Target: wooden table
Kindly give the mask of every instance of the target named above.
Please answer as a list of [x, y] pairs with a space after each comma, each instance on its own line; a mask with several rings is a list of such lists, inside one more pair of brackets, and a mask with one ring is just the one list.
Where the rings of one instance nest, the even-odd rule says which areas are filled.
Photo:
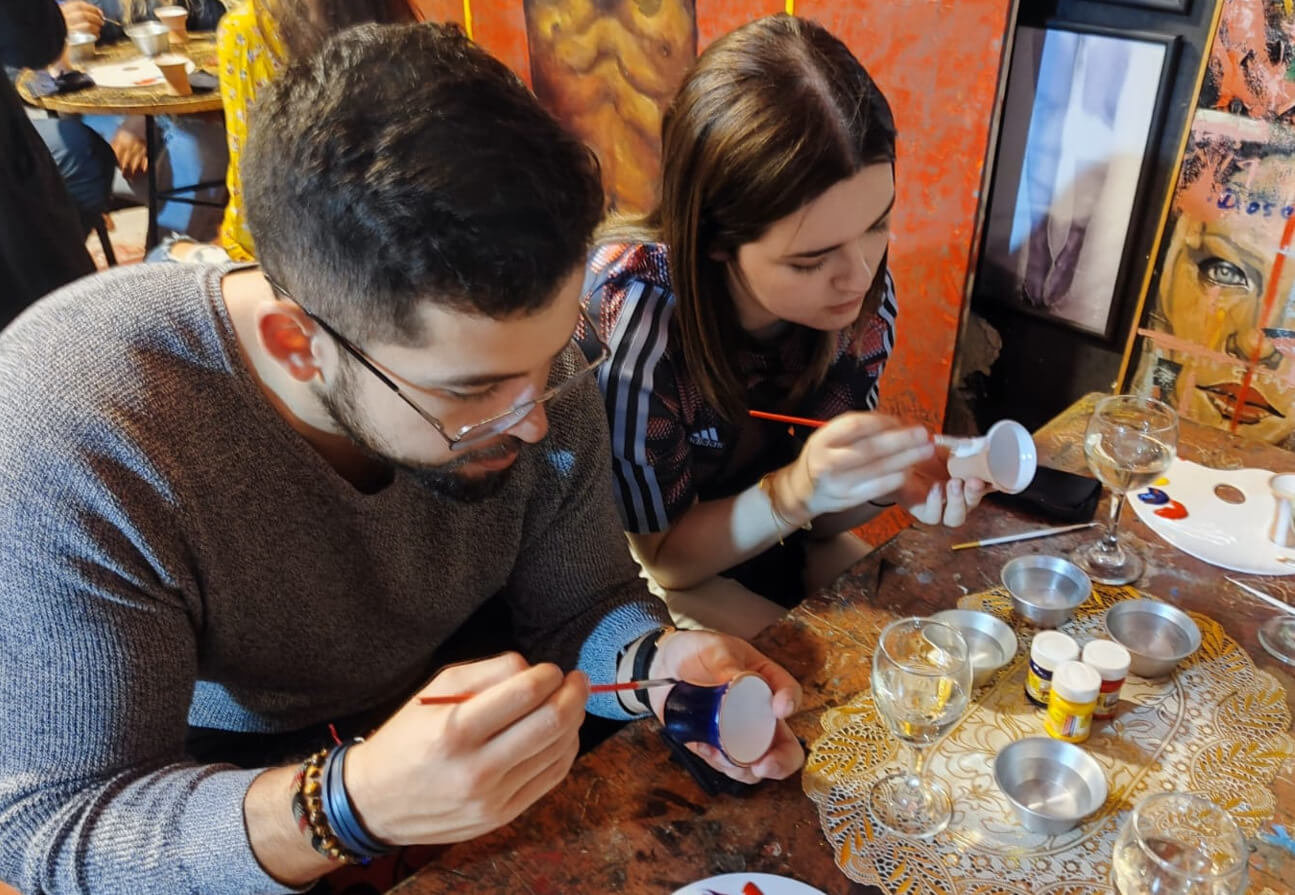
[[[797, 779], [761, 785], [744, 797], [708, 797], [680, 767], [671, 763], [653, 722], [634, 723], [580, 760], [563, 784], [509, 827], [483, 838], [452, 847], [395, 890], [403, 895], [467, 892], [504, 895], [575, 895], [579, 893], [668, 893], [693, 880], [725, 872], [767, 872], [793, 876], [834, 895], [874, 891], [849, 881], [836, 867], [813, 806]], [[821, 712], [869, 688], [870, 656], [860, 651], [863, 635], [896, 615], [928, 613], [953, 606], [961, 595], [995, 587], [1002, 563], [1023, 552], [1063, 552], [1095, 537], [1096, 531], [955, 553], [948, 549], [953, 542], [1002, 534], [1038, 525], [1038, 520], [987, 504], [959, 531], [913, 526], [757, 638], [757, 645], [788, 668], [805, 686], [804, 710], [792, 720], [795, 731], [810, 742], [818, 736]], [[1147, 530], [1130, 510], [1121, 525], [1141, 536], [1151, 575], [1138, 586], [1177, 605], [1209, 614], [1246, 648], [1258, 666], [1278, 675], [1295, 712], [1295, 670], [1270, 657], [1257, 643], [1256, 628], [1273, 611], [1222, 580], [1223, 571], [1174, 550]], [[1185, 458], [1220, 467], [1254, 466], [1295, 472], [1295, 455], [1184, 422], [1179, 453]], [[1073, 471], [1086, 471], [1081, 437], [1096, 397], [1090, 394], [1036, 433], [1042, 463]], [[1295, 853], [1265, 840], [1251, 860], [1250, 893], [1295, 893]], [[1264, 830], [1280, 825], [1295, 834], [1295, 761], [1290, 761], [1275, 782], [1279, 815]]]
[[[138, 115], [144, 117], [147, 158], [148, 200], [148, 228], [145, 248], [151, 248], [158, 243], [157, 209], [163, 200], [195, 205], [223, 207], [221, 203], [180, 195], [223, 186], [224, 180], [206, 182], [159, 191], [156, 182], [157, 135], [154, 118], [160, 115], [172, 116], [216, 112], [223, 108], [219, 89], [185, 96], [171, 94], [166, 84], [125, 88], [96, 86], [76, 92], [39, 96], [31, 92], [31, 81], [35, 73], [29, 70], [21, 73], [16, 82], [18, 91], [25, 102], [54, 114], [115, 115]], [[174, 52], [191, 58], [197, 68], [215, 75], [217, 71], [217, 51], [213, 33], [191, 33], [186, 44], [174, 48]], [[138, 49], [128, 39], [116, 43], [99, 45], [94, 59], [83, 67], [128, 61], [141, 57]]]

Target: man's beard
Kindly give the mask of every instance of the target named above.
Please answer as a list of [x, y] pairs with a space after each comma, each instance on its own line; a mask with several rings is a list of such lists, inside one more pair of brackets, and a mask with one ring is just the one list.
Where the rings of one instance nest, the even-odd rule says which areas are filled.
[[[368, 457], [402, 472], [427, 489], [452, 499], [468, 502], [484, 500], [497, 494], [506, 484], [514, 466], [468, 476], [459, 471], [475, 461], [497, 459], [520, 452], [526, 443], [512, 435], [501, 435], [498, 441], [488, 447], [464, 452], [445, 464], [418, 464], [394, 458], [384, 452], [382, 442], [364, 423], [356, 407], [351, 369], [348, 365], [331, 390], [319, 389], [318, 394], [325, 409], [336, 426]], [[428, 437], [437, 438], [443, 437], [428, 423]]]

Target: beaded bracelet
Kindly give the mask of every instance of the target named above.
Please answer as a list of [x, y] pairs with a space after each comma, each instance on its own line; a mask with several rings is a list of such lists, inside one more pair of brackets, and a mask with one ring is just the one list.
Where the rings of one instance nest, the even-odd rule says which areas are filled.
[[323, 807], [323, 768], [332, 750], [324, 749], [311, 755], [302, 765], [294, 778], [293, 813], [300, 830], [308, 835], [313, 849], [331, 860], [348, 864], [368, 863], [369, 858], [349, 850], [340, 842], [330, 826]]

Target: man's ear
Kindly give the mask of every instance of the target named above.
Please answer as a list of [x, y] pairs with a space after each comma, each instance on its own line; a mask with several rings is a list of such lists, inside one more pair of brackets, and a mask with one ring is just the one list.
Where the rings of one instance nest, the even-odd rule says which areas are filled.
[[300, 309], [291, 303], [282, 301], [268, 301], [257, 307], [256, 318], [258, 337], [267, 354], [275, 360], [293, 379], [303, 382], [313, 379], [320, 371], [319, 360], [315, 357], [312, 345], [317, 326]]

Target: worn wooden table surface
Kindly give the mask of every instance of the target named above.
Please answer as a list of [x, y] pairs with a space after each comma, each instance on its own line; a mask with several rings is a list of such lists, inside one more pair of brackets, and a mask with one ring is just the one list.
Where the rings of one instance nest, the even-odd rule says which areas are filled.
[[[181, 115], [217, 111], [223, 108], [219, 89], [183, 97], [171, 94], [165, 83], [153, 86], [121, 88], [95, 86], [84, 90], [41, 97], [33, 95], [31, 88], [32, 71], [21, 72], [15, 83], [24, 102], [60, 114]], [[174, 47], [172, 52], [190, 58], [198, 69], [202, 69], [215, 76], [217, 72], [217, 56], [214, 35], [207, 33], [191, 33], [187, 42]], [[128, 39], [114, 43], [98, 45], [94, 59], [76, 67], [87, 70], [101, 64], [125, 62], [140, 57], [140, 53]]]
[[[743, 797], [708, 797], [680, 767], [672, 763], [653, 723], [634, 723], [581, 759], [560, 787], [507, 828], [489, 836], [449, 848], [395, 890], [402, 895], [460, 892], [539, 895], [590, 893], [668, 893], [694, 880], [726, 872], [768, 872], [795, 877], [834, 895], [871, 891], [848, 880], [836, 867], [813, 806], [796, 779], [760, 785]], [[1023, 552], [1066, 552], [1095, 536], [1095, 531], [953, 553], [949, 544], [1038, 526], [1039, 520], [986, 504], [959, 531], [912, 527], [761, 635], [757, 644], [791, 671], [804, 685], [806, 700], [792, 727], [808, 741], [818, 736], [820, 713], [868, 687], [871, 657], [858, 644], [892, 617], [951, 608], [959, 597], [995, 586], [1002, 563]], [[1257, 644], [1255, 629], [1272, 611], [1223, 580], [1224, 572], [1168, 547], [1126, 511], [1122, 524], [1141, 538], [1150, 573], [1138, 586], [1177, 605], [1210, 614], [1247, 649], [1257, 665], [1279, 676], [1295, 711], [1295, 670], [1269, 657]], [[1279, 815], [1265, 827], [1251, 865], [1250, 893], [1295, 893], [1295, 846], [1277, 827], [1295, 835], [1295, 763], [1289, 761], [1275, 783]], [[1184, 422], [1179, 453], [1186, 458], [1218, 467], [1253, 466], [1295, 472], [1295, 455]], [[1086, 471], [1081, 437], [1096, 396], [1088, 396], [1036, 434], [1042, 462], [1071, 471]], [[1281, 592], [1275, 578], [1260, 585]]]

